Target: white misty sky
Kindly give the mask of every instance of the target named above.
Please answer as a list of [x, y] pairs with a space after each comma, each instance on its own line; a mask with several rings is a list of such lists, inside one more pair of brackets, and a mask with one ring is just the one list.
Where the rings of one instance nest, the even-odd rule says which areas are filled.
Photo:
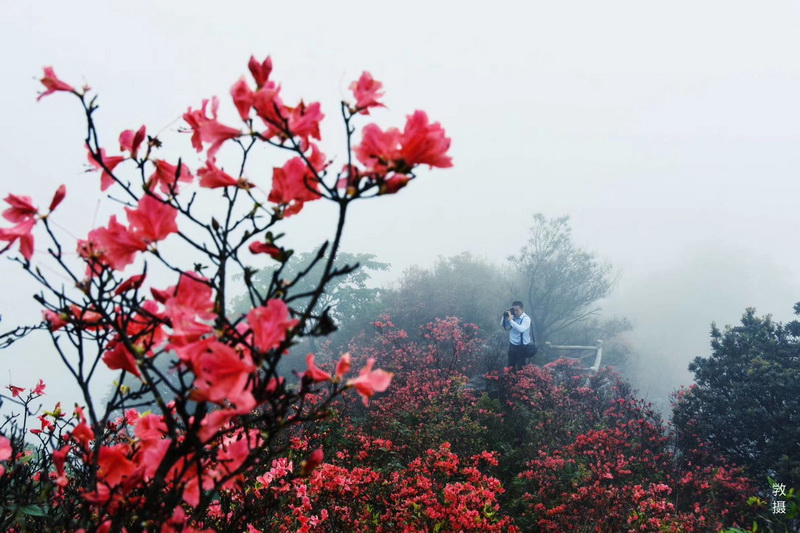
[[[412, 264], [431, 264], [436, 257], [468, 250], [500, 260], [519, 249], [533, 213], [571, 216], [575, 240], [623, 270], [622, 282], [606, 307], [635, 320], [640, 348], [684, 382], [686, 361], [706, 351], [709, 322], [732, 323], [749, 304], [785, 319], [800, 294], [799, 262], [800, 134], [800, 7], [794, 2], [528, 2], [469, 3], [408, 1], [262, 2], [150, 1], [135, 2], [6, 2], [0, 10], [3, 123], [3, 191], [34, 195], [42, 206], [61, 182], [70, 188], [62, 219], [78, 236], [107, 220], [108, 212], [97, 212], [98, 175], [84, 175], [83, 125], [77, 103], [58, 94], [36, 103], [42, 66], [51, 65], [65, 82], [90, 84], [100, 96], [99, 130], [111, 153], [119, 131], [144, 124], [170, 139], [166, 154], [182, 154], [193, 168], [199, 163], [186, 138], [174, 135], [181, 112], [215, 94], [222, 98], [222, 118], [235, 125], [236, 115], [227, 95], [251, 55], [274, 58], [274, 74], [288, 97], [323, 102], [325, 152], [344, 160], [337, 101], [348, 97], [347, 86], [365, 69], [385, 84], [387, 109], [362, 122], [402, 126], [405, 115], [422, 108], [452, 137], [453, 169], [420, 172], [420, 178], [396, 196], [355, 205], [344, 244], [349, 251], [375, 253], [398, 273]], [[65, 375], [44, 344], [32, 341], [0, 355], [1, 380], [24, 386], [42, 375], [52, 383], [52, 399], [68, 392], [57, 382]], [[0, 269], [5, 288], [0, 299], [4, 328], [39, 318], [30, 285], [4, 257]], [[327, 236], [332, 210], [315, 204], [289, 225], [293, 245], [305, 248]], [[284, 160], [265, 153], [253, 178], [269, 183], [269, 167]]]

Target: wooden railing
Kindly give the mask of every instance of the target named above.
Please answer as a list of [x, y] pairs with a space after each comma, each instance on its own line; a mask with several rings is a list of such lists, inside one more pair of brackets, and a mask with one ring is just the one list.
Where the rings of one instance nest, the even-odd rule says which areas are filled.
[[[548, 354], [551, 350], [556, 351], [560, 350], [563, 351], [574, 351], [578, 350], [587, 351], [593, 351], [595, 355], [594, 363], [587, 369], [593, 372], [598, 372], [602, 361], [602, 349], [603, 341], [598, 339], [596, 346], [559, 345], [554, 345], [549, 342], [544, 343]], [[573, 357], [567, 356], [566, 359], [581, 360], [591, 356], [591, 353], [589, 356], [579, 357]]]

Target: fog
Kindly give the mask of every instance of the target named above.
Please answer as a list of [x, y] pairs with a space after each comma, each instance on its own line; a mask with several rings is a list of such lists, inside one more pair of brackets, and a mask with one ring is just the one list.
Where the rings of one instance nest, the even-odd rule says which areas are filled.
[[[452, 138], [453, 169], [420, 172], [420, 178], [395, 196], [356, 204], [346, 227], [345, 250], [372, 253], [393, 267], [376, 282], [389, 283], [408, 267], [467, 250], [501, 261], [523, 245], [533, 212], [570, 217], [575, 242], [606, 259], [623, 273], [619, 285], [603, 307], [607, 312], [628, 317], [636, 326], [630, 337], [638, 356], [634, 380], [644, 396], [659, 398], [692, 379], [685, 367], [692, 358], [708, 354], [710, 323], [735, 323], [748, 305], [785, 321], [799, 297], [800, 173], [800, 42], [797, 38], [800, 9], [794, 2], [675, 2], [660, 4], [629, 1], [609, 2], [453, 4], [409, 1], [402, 4], [355, 1], [291, 3], [255, 2], [220, 3], [180, 1], [125, 4], [91, 1], [77, 5], [54, 1], [6, 3], [0, 11], [3, 118], [3, 190], [33, 196], [44, 206], [59, 183], [68, 183], [62, 222], [78, 238], [109, 215], [97, 209], [97, 175], [85, 173], [82, 118], [77, 103], [55, 95], [36, 103], [41, 67], [52, 65], [63, 80], [91, 85], [100, 95], [100, 136], [111, 150], [119, 131], [141, 125], [177, 138], [180, 114], [216, 93], [223, 100], [223, 121], [233, 122], [235, 113], [226, 96], [252, 54], [274, 58], [274, 75], [288, 95], [323, 102], [325, 151], [342, 163], [343, 149], [337, 102], [347, 96], [347, 85], [366, 69], [385, 85], [387, 110], [373, 113], [380, 126], [400, 125], [414, 109], [424, 109]], [[41, 377], [49, 383], [49, 399], [78, 400], [45, 340], [28, 339], [1, 354], [2, 384], [29, 386]], [[37, 288], [4, 256], [0, 262], [2, 330], [39, 320], [39, 309], [30, 296]], [[292, 246], [306, 250], [333, 234], [331, 206], [311, 205], [285, 227]], [[166, 149], [189, 154], [187, 139]]]

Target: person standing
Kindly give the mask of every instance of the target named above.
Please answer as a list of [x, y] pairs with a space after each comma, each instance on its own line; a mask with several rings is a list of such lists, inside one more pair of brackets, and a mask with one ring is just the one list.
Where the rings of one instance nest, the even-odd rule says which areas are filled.
[[529, 316], [524, 313], [522, 301], [514, 301], [511, 308], [504, 312], [501, 322], [502, 327], [509, 332], [508, 366], [514, 369], [520, 369], [524, 365], [526, 357], [528, 357], [531, 350], [530, 346], [532, 342], [530, 330], [531, 320]]

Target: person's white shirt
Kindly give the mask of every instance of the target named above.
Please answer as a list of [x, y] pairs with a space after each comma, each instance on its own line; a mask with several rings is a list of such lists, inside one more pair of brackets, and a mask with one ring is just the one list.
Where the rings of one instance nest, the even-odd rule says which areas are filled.
[[523, 312], [519, 317], [514, 317], [510, 320], [504, 316], [501, 320], [501, 327], [502, 327], [509, 332], [509, 342], [513, 345], [526, 345], [531, 343], [530, 331], [531, 321], [530, 317]]

